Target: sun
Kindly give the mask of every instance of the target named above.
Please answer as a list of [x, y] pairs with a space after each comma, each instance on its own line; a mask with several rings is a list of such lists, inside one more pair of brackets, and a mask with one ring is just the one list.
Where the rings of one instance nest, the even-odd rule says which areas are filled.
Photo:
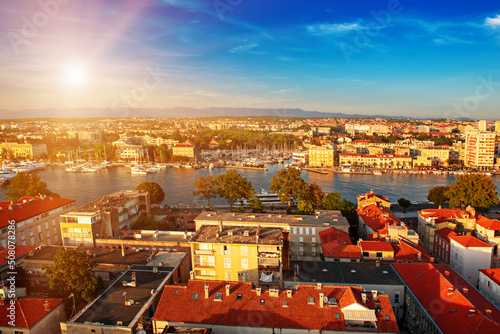
[[64, 82], [69, 85], [74, 86], [78, 86], [82, 85], [86, 82], [87, 78], [87, 71], [84, 65], [80, 64], [72, 64], [65, 67], [64, 72]]

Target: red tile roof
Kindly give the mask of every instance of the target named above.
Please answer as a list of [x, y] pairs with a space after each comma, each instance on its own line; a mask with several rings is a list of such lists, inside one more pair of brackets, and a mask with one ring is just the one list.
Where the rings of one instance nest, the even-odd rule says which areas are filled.
[[394, 250], [390, 242], [376, 241], [359, 241], [359, 244], [362, 251], [367, 251], [386, 252], [394, 252]]
[[[16, 260], [19, 257], [28, 253], [32, 250], [36, 248], [37, 247], [32, 246], [28, 246], [16, 245], [15, 248], [15, 256]], [[8, 248], [4, 248], [4, 249], [0, 251], [0, 266], [2, 266], [8, 262]]]
[[[394, 250], [394, 260], [402, 260], [421, 261], [425, 261], [430, 262], [431, 260], [431, 256], [428, 252], [423, 246], [417, 245], [410, 241], [404, 238], [400, 237], [399, 242], [401, 243], [397, 244], [393, 243], [391, 244]], [[417, 257], [420, 252], [420, 260]]]
[[324, 257], [341, 258], [361, 258], [361, 251], [357, 245], [353, 245], [349, 237], [349, 234], [340, 230], [334, 228], [330, 228], [319, 233], [321, 241]]
[[384, 208], [380, 208], [373, 204], [371, 204], [364, 207], [356, 209], [358, 214], [367, 226], [368, 225], [373, 231], [377, 231], [385, 228], [385, 224], [393, 225], [397, 226], [401, 225], [400, 221], [391, 211]]
[[447, 219], [451, 219], [456, 218], [460, 219], [464, 217], [461, 215], [465, 215], [468, 217], [472, 216], [470, 212], [466, 211], [467, 210], [456, 208], [458, 209], [426, 209], [419, 211], [418, 210], [419, 216], [420, 215], [425, 218], [433, 217], [437, 218], [439, 217]]
[[495, 268], [497, 269], [480, 269], [479, 271], [481, 272], [495, 282], [495, 283], [500, 284], [500, 268]]
[[[392, 265], [412, 292], [435, 322], [444, 333], [466, 334], [475, 333], [500, 333], [500, 311], [449, 266], [444, 264], [409, 264], [393, 263]], [[471, 308], [476, 311], [475, 316], [469, 317]], [[490, 315], [486, 315], [486, 308], [492, 311]], [[448, 295], [450, 287], [454, 293]], [[463, 292], [464, 287], [468, 289], [468, 293]], [[447, 270], [449, 276], [444, 275]]]
[[484, 247], [493, 248], [493, 246], [475, 237], [470, 235], [465, 236], [459, 235], [455, 235], [457, 236], [450, 236], [450, 240], [453, 240], [465, 247]]
[[434, 234], [437, 235], [447, 242], [450, 243], [450, 237], [452, 236], [456, 236], [457, 234], [456, 232], [451, 229], [447, 227], [440, 229], [435, 231]]
[[1, 212], [0, 213], [0, 228], [7, 226], [9, 221], [12, 220], [19, 222], [29, 218], [60, 207], [75, 202], [74, 200], [52, 197], [45, 197], [43, 200], [39, 197], [23, 197], [12, 205], [13, 210], [9, 210], [9, 206], [11, 206], [11, 201], [0, 201]]
[[[289, 299], [285, 290], [279, 290], [277, 297], [271, 296], [268, 289], [262, 289], [262, 294], [257, 296], [256, 291], [251, 289], [251, 283], [190, 280], [187, 285], [166, 285], [153, 319], [158, 321], [181, 322], [188, 324], [209, 324], [227, 326], [239, 326], [327, 330], [335, 330], [342, 331], [346, 329], [344, 318], [341, 307], [361, 301], [362, 287], [332, 286], [323, 286], [320, 291], [315, 285], [299, 285]], [[399, 332], [390, 302], [387, 295], [378, 295], [382, 308], [380, 312], [375, 312], [379, 332]], [[319, 305], [319, 293], [323, 293], [325, 297], [337, 299], [337, 306], [331, 306], [327, 304], [321, 309]], [[367, 303], [360, 305], [375, 310], [375, 305], [371, 294], [367, 294]], [[222, 293], [222, 301], [214, 301], [214, 293]], [[205, 300], [204, 285], [209, 285], [209, 298]], [[230, 295], [226, 297], [225, 284], [230, 285]], [[313, 304], [308, 303], [309, 296], [315, 299]], [[198, 293], [198, 299], [193, 299], [194, 293]], [[237, 300], [237, 294], [241, 294], [241, 300]], [[288, 303], [287, 307], [283, 307], [284, 300]], [[390, 320], [385, 320], [386, 314]], [[335, 319], [338, 313], [340, 318]]]
[[[47, 300], [50, 309], [53, 309], [63, 302], [63, 298], [46, 298], [28, 297], [24, 297], [15, 301], [15, 312], [16, 316], [15, 321], [15, 327], [22, 328], [29, 328], [31, 327], [48, 313], [44, 308], [44, 304]], [[11, 299], [4, 301], [7, 303], [3, 306], [0, 306], [0, 326], [7, 327], [13, 327], [8, 324], [11, 320], [8, 316], [11, 312], [7, 309], [10, 304]]]
[[485, 228], [489, 230], [500, 230], [500, 221], [495, 219], [490, 219], [486, 217], [479, 215], [477, 219], [476, 218], [476, 223]]

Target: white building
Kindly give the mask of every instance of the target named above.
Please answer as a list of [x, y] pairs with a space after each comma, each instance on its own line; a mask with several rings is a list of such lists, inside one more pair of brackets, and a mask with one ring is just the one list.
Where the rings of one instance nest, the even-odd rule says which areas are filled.
[[451, 254], [450, 259], [450, 266], [455, 269], [458, 273], [472, 285], [476, 287], [478, 285], [479, 275], [478, 269], [489, 269], [491, 265], [491, 261], [493, 246], [490, 245], [470, 235], [465, 236], [463, 235], [458, 235], [456, 236], [451, 236], [450, 239]]
[[479, 270], [479, 288], [480, 292], [484, 295], [493, 303], [498, 307], [500, 307], [500, 268], [495, 269], [485, 269]]

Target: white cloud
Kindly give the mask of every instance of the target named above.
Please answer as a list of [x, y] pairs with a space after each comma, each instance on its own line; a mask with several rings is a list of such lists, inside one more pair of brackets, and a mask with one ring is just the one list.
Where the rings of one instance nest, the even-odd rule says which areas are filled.
[[346, 23], [324, 24], [316, 24], [307, 26], [307, 30], [312, 34], [321, 35], [334, 34], [343, 33], [351, 31], [355, 31], [365, 29], [365, 27], [358, 23], [354, 22], [352, 23]]
[[265, 54], [265, 52], [253, 50], [255, 48], [258, 46], [258, 43], [251, 43], [249, 44], [242, 44], [232, 48], [232, 49], [229, 50], [229, 52], [234, 53], [246, 53], [261, 54]]
[[485, 21], [485, 24], [493, 28], [495, 28], [500, 27], [500, 15], [495, 16], [497, 17], [492, 18], [488, 17]]
[[297, 90], [300, 87], [295, 87], [293, 88], [283, 89], [275, 91], [271, 91], [270, 93], [274, 94], [278, 94], [285, 93], [285, 92]]

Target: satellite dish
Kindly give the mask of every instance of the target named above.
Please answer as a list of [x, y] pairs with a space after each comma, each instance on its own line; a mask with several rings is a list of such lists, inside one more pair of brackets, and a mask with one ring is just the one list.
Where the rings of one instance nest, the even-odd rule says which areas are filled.
[[325, 296], [323, 299], [323, 300], [325, 304], [328, 303], [328, 297]]

